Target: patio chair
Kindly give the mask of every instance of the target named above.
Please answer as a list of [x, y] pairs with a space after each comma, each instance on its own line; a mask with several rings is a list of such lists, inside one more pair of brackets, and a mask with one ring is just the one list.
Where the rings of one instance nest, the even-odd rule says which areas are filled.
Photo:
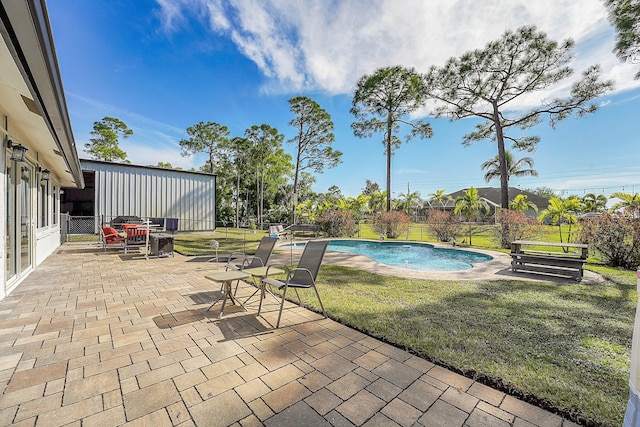
[[119, 233], [113, 228], [109, 226], [101, 226], [100, 231], [102, 239], [103, 245], [103, 249], [105, 250], [110, 247], [124, 248], [126, 239], [126, 236], [124, 236]]
[[[300, 306], [301, 300], [297, 289], [306, 289], [313, 288], [317, 297], [325, 319], [327, 316], [318, 291], [316, 285], [316, 279], [329, 241], [314, 241], [312, 240], [307, 242], [304, 250], [296, 268], [291, 269], [284, 265], [279, 266], [271, 265], [267, 267], [267, 276], [262, 281], [262, 286], [268, 285], [283, 291], [276, 327], [276, 330], [279, 326], [288, 288], [292, 288], [295, 290]], [[273, 267], [276, 268], [284, 268], [287, 272], [286, 279], [283, 281], [269, 277], [269, 269]]]
[[226, 270], [234, 269], [239, 270], [250, 268], [262, 267], [266, 265], [278, 240], [277, 238], [269, 237], [265, 237], [262, 238], [254, 255], [247, 255], [243, 252], [232, 252], [228, 259], [226, 266]]
[[[266, 236], [262, 238], [254, 255], [247, 255], [243, 252], [233, 252], [228, 258], [225, 270], [242, 270], [250, 268], [265, 267], [269, 259], [278, 240], [277, 238], [269, 237]], [[234, 296], [235, 296], [237, 292], [239, 284], [239, 280], [238, 280], [235, 287]]]
[[146, 248], [147, 242], [147, 230], [142, 228], [134, 227], [126, 227], [126, 238], [125, 242], [124, 249], [125, 254], [130, 251], [134, 251], [139, 252], [142, 247]]

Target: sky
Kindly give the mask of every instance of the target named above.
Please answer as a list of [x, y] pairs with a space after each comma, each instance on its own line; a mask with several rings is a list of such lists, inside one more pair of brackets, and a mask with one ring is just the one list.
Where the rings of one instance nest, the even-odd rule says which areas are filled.
[[[515, 136], [536, 135], [542, 138], [534, 154], [515, 152], [515, 157], [532, 156], [539, 177], [512, 177], [509, 185], [526, 189], [551, 187], [559, 196], [640, 192], [640, 150], [637, 121], [640, 104], [640, 81], [633, 78], [640, 65], [622, 62], [612, 52], [616, 40], [602, 0], [430, 0], [237, 0], [49, 0], [47, 5], [75, 140], [81, 158], [90, 158], [84, 150], [94, 123], [109, 115], [125, 122], [134, 135], [119, 142], [132, 164], [151, 165], [163, 162], [187, 169], [204, 165], [205, 155], [181, 156], [179, 141], [188, 137], [185, 129], [200, 122], [214, 122], [227, 126], [232, 136], [243, 136], [247, 128], [265, 123], [278, 129], [287, 141], [295, 137], [288, 100], [301, 94], [314, 100], [331, 115], [335, 127], [333, 148], [343, 152], [341, 164], [318, 175], [314, 190], [321, 193], [336, 184], [345, 196], [360, 195], [367, 179], [386, 187], [386, 162], [381, 134], [366, 138], [355, 137], [350, 125], [356, 118], [349, 113], [357, 80], [381, 67], [400, 65], [425, 72], [432, 66], [442, 66], [447, 59], [484, 46], [507, 31], [531, 24], [554, 40], [574, 39], [573, 76], [544, 92], [540, 92], [512, 106], [513, 113], [552, 98], [567, 95], [570, 86], [590, 64], [601, 64], [603, 78], [614, 80], [614, 90], [597, 101], [600, 110], [583, 118], [562, 120], [553, 130], [546, 121]], [[468, 148], [462, 145], [463, 136], [473, 130], [476, 120], [433, 119], [426, 107], [411, 118], [428, 120], [435, 132], [432, 138], [403, 143], [392, 158], [392, 195], [418, 191], [424, 200], [440, 188], [449, 193], [470, 187], [499, 186], [499, 181], [485, 182], [480, 164], [498, 154], [495, 141], [478, 141]], [[294, 155], [294, 146], [285, 142], [284, 149]]]

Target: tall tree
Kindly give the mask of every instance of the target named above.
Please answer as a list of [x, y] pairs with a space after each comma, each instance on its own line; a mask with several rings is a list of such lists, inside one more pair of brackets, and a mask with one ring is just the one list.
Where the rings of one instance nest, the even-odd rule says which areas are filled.
[[267, 171], [271, 165], [277, 163], [276, 157], [287, 160], [290, 164], [291, 157], [286, 155], [282, 149], [282, 143], [284, 139], [284, 135], [280, 134], [277, 129], [267, 124], [263, 124], [259, 126], [255, 125], [245, 131], [245, 137], [252, 144], [251, 153], [251, 159], [255, 170], [257, 201], [256, 218], [259, 224], [263, 224], [263, 218], [265, 199], [265, 183], [267, 175]]
[[[640, 0], [606, 0], [605, 3], [609, 11], [609, 20], [614, 26], [617, 32], [617, 36], [616, 45], [614, 51], [621, 60], [633, 63], [640, 63]], [[640, 79], [640, 70], [634, 78]]]
[[386, 186], [387, 200], [386, 210], [391, 211], [391, 160], [394, 150], [401, 145], [401, 141], [397, 136], [401, 125], [406, 125], [410, 127], [410, 133], [406, 136], [407, 141], [415, 137], [430, 138], [433, 133], [429, 124], [419, 120], [411, 123], [406, 117], [417, 110], [423, 105], [426, 91], [419, 74], [412, 68], [406, 68], [399, 66], [394, 67], [380, 68], [370, 75], [365, 75], [358, 81], [352, 103], [351, 113], [358, 119], [351, 126], [356, 136], [361, 138], [370, 137], [375, 133], [382, 132], [387, 162]]
[[[334, 167], [340, 162], [341, 152], [333, 149], [331, 145], [335, 140], [333, 132], [334, 126], [331, 116], [312, 99], [302, 96], [297, 96], [289, 100], [291, 110], [295, 117], [288, 123], [297, 130], [296, 136], [288, 141], [296, 146], [294, 181], [293, 186], [293, 206], [297, 206], [298, 196], [298, 186], [299, 176], [302, 171], [312, 170], [320, 174], [325, 167], [330, 168]], [[292, 209], [292, 223], [296, 223], [295, 209]]]
[[182, 156], [192, 155], [199, 153], [205, 153], [208, 157], [206, 162], [204, 171], [210, 173], [215, 173], [218, 168], [215, 166], [221, 164], [225, 157], [228, 147], [229, 139], [229, 131], [227, 127], [213, 122], [201, 122], [186, 129], [190, 139], [182, 139], [179, 143], [182, 149]]
[[129, 163], [126, 153], [119, 148], [118, 141], [119, 136], [125, 139], [132, 135], [133, 131], [127, 127], [125, 123], [119, 119], [106, 116], [100, 121], [94, 122], [93, 129], [91, 133], [90, 143], [85, 144], [85, 151], [95, 159], [108, 161], [121, 160]]
[[[538, 172], [533, 169], [534, 160], [530, 157], [524, 157], [516, 161], [509, 150], [505, 150], [505, 159], [507, 175], [507, 187], [511, 177], [532, 176], [538, 176]], [[495, 178], [501, 178], [501, 172], [499, 156], [498, 155], [488, 160], [481, 165], [482, 169], [487, 171], [484, 176], [484, 181], [489, 182]]]
[[548, 116], [552, 127], [558, 122], [574, 115], [579, 117], [597, 110], [597, 104], [590, 101], [612, 89], [612, 82], [600, 80], [600, 66], [592, 66], [587, 69], [580, 80], [574, 83], [568, 96], [551, 100], [522, 113], [514, 104], [523, 97], [550, 88], [571, 75], [573, 71], [568, 65], [572, 59], [573, 40], [568, 39], [559, 44], [555, 41], [548, 39], [546, 33], [537, 31], [534, 26], [526, 26], [513, 31], [507, 31], [498, 39], [487, 44], [484, 48], [464, 53], [460, 58], [450, 58], [443, 67], [432, 67], [425, 76], [428, 94], [438, 102], [435, 111], [436, 117], [446, 116], [454, 120], [470, 117], [478, 117], [485, 120], [476, 126], [476, 130], [464, 137], [463, 144], [467, 146], [479, 140], [490, 139], [497, 142], [498, 155], [500, 163], [501, 195], [501, 206], [508, 209], [508, 178], [506, 158], [505, 140], [512, 141], [514, 148], [532, 152], [540, 139], [536, 136], [515, 137], [507, 132], [513, 129], [528, 129], [540, 123], [543, 116]]

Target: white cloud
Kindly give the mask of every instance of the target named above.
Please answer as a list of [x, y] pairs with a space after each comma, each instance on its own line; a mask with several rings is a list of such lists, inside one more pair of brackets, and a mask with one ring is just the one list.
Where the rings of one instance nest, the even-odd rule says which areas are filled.
[[[166, 29], [175, 30], [179, 23], [195, 17], [210, 24], [212, 31], [229, 35], [243, 54], [252, 60], [271, 81], [267, 83], [269, 89], [288, 93], [318, 90], [331, 94], [350, 93], [359, 77], [380, 67], [399, 64], [425, 71], [430, 65], [441, 65], [446, 59], [483, 46], [489, 41], [498, 37], [506, 30], [532, 23], [556, 41], [571, 37], [576, 41], [575, 78], [590, 64], [602, 63], [604, 77], [616, 80], [616, 92], [638, 87], [639, 82], [632, 79], [638, 67], [620, 63], [611, 52], [614, 42], [613, 33], [606, 18], [606, 10], [601, 0], [539, 0], [487, 0], [480, 2], [473, 0], [445, 0], [437, 1], [407, 0], [399, 2], [393, 0], [343, 1], [312, 0], [292, 2], [287, 0], [246, 0], [223, 6], [220, 0], [157, 0], [160, 5]], [[565, 84], [544, 95], [549, 98], [566, 91], [570, 84]], [[536, 103], [533, 98], [526, 103]]]

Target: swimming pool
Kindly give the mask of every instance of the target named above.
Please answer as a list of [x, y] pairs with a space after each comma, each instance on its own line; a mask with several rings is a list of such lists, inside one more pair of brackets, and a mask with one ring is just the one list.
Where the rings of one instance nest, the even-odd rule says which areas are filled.
[[[327, 250], [355, 253], [366, 256], [378, 262], [396, 267], [401, 267], [414, 270], [428, 270], [451, 271], [472, 269], [472, 264], [485, 262], [493, 259], [491, 256], [475, 252], [444, 248], [436, 248], [432, 245], [420, 243], [386, 242], [351, 240], [331, 240]], [[297, 243], [292, 245], [296, 248], [303, 248], [305, 243]], [[282, 245], [286, 247], [291, 245]]]

